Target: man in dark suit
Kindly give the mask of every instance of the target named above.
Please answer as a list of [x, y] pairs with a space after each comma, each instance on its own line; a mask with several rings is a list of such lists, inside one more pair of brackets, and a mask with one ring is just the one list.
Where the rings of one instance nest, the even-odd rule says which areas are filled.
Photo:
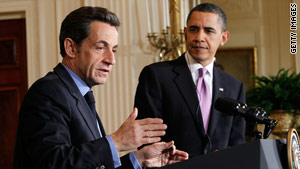
[[[164, 141], [174, 140], [178, 148], [189, 153], [190, 157], [202, 155], [208, 152], [222, 149], [239, 144], [244, 143], [245, 137], [245, 120], [239, 116], [230, 116], [219, 111], [214, 108], [215, 101], [219, 97], [228, 97], [245, 103], [245, 93], [243, 84], [238, 80], [215, 67], [214, 61], [214, 57], [218, 47], [224, 45], [229, 38], [229, 34], [226, 30], [226, 17], [224, 12], [217, 6], [213, 4], [205, 3], [194, 7], [188, 15], [187, 26], [184, 30], [187, 52], [175, 60], [151, 64], [145, 67], [141, 72], [135, 98], [135, 105], [139, 110], [138, 119], [150, 117], [162, 118], [168, 126], [166, 134], [163, 138]], [[205, 69], [206, 73], [202, 73]]]
[[[157, 118], [141, 120], [135, 120], [137, 115], [137, 109], [135, 109], [129, 117], [116, 132], [110, 135], [106, 135], [103, 127], [95, 109], [95, 103], [92, 91], [92, 86], [100, 84], [104, 84], [112, 67], [115, 63], [115, 54], [118, 44], [118, 35], [117, 28], [120, 24], [116, 15], [104, 8], [98, 7], [81, 7], [68, 15], [64, 20], [61, 26], [60, 39], [60, 47], [63, 58], [62, 62], [55, 67], [53, 72], [49, 72], [46, 76], [38, 80], [31, 86], [22, 103], [19, 116], [19, 123], [16, 141], [14, 159], [14, 168], [19, 169], [31, 168], [38, 169], [45, 169], [49, 168], [56, 169], [61, 168], [65, 169], [70, 168], [74, 169], [93, 168], [124, 168], [159, 167], [163, 165], [187, 159], [188, 155], [184, 152], [178, 150], [172, 151], [166, 151], [175, 144], [173, 141], [167, 143], [163, 142], [155, 143], [160, 141], [160, 136], [165, 134], [166, 125], [162, 123], [162, 120]], [[152, 145], [126, 155], [119, 160], [118, 152], [131, 150], [148, 143], [153, 143]]]

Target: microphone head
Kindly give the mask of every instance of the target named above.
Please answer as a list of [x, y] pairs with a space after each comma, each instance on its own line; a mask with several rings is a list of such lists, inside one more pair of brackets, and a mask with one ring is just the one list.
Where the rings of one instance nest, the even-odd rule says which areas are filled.
[[245, 111], [243, 111], [247, 108], [246, 104], [241, 103], [238, 101], [234, 100], [230, 98], [224, 97], [220, 97], [216, 100], [215, 104], [215, 108], [220, 111], [224, 113], [226, 113], [230, 115], [233, 115], [237, 113], [240, 114], [245, 114]]

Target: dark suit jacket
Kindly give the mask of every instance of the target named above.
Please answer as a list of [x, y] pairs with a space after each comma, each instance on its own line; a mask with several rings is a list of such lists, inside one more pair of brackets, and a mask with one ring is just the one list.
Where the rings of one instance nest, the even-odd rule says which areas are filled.
[[[108, 141], [104, 138], [99, 138], [99, 134], [96, 123], [91, 114], [88, 105], [75, 83], [61, 63], [54, 68], [54, 72], [50, 72], [44, 77], [35, 82], [30, 88], [24, 99], [20, 109], [18, 130], [15, 147], [14, 164], [14, 169], [25, 169], [29, 168], [40, 169], [59, 169], [76, 168], [80, 169], [89, 168], [114, 168], [112, 156]], [[128, 154], [121, 159], [124, 168], [133, 168], [128, 156]], [[101, 134], [106, 135], [103, 129]]]
[[187, 65], [184, 55], [177, 59], [172, 61], [156, 63], [145, 67], [141, 72], [135, 98], [135, 107], [139, 108], [138, 118], [155, 117], [163, 118], [164, 122], [168, 126], [165, 137], [162, 139], [167, 141], [174, 140], [177, 148], [189, 153], [190, 157], [202, 155], [206, 153], [217, 149], [221, 149], [243, 143], [245, 139], [245, 120], [239, 116], [231, 116], [214, 109], [215, 100], [219, 97], [228, 97], [245, 103], [245, 91], [242, 83], [224, 72], [219, 70], [214, 66], [213, 71], [213, 98], [211, 112], [208, 130], [208, 134], [205, 135], [200, 107], [198, 101], [195, 84], [192, 79], [191, 73]]

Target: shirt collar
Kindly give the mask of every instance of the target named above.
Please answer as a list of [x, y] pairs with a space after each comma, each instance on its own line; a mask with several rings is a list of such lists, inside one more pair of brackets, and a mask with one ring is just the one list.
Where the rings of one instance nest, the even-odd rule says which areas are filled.
[[[195, 73], [197, 72], [198, 74], [198, 70], [201, 68], [203, 68], [203, 66], [194, 59], [188, 52], [188, 50], [185, 54], [185, 58], [188, 66], [191, 72], [191, 73]], [[212, 62], [206, 66], [205, 67], [207, 70], [210, 76], [212, 76], [213, 71], [213, 67], [215, 59], [215, 57]]]
[[78, 88], [80, 91], [83, 97], [88, 91], [89, 91], [93, 90], [79, 77], [71, 70], [66, 66], [63, 64], [62, 64], [70, 75]]

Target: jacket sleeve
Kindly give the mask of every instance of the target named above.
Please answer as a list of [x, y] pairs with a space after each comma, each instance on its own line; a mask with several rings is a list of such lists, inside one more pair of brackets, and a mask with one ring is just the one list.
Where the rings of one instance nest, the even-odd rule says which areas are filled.
[[158, 78], [154, 71], [148, 66], [146, 66], [142, 71], [140, 75], [136, 93], [134, 106], [138, 108], [139, 113], [138, 114], [138, 119], [149, 118], [149, 117], [154, 118], [162, 118], [162, 113], [161, 115], [162, 109], [162, 92]]

